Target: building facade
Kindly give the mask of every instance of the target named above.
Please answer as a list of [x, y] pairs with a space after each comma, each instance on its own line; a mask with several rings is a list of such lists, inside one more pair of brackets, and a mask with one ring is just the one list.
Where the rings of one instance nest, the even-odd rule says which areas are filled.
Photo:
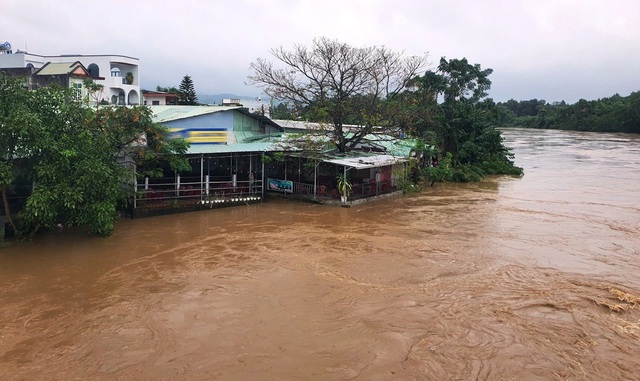
[[139, 59], [133, 57], [118, 55], [65, 55], [51, 56], [39, 55], [21, 51], [10, 54], [0, 54], [0, 68], [12, 69], [17, 68], [26, 68], [39, 69], [48, 64], [56, 64], [70, 62], [80, 62], [86, 69], [95, 83], [103, 86], [103, 90], [95, 96], [94, 102], [106, 102], [119, 105], [137, 105], [141, 103]]
[[178, 94], [159, 91], [154, 91], [142, 90], [143, 100], [143, 105], [152, 106], [177, 105]]

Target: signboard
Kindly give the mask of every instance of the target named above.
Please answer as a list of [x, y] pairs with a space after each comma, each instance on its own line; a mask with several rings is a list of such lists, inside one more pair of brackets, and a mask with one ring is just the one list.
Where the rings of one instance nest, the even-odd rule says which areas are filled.
[[274, 179], [268, 178], [267, 181], [268, 187], [267, 189], [271, 191], [281, 192], [288, 193], [293, 193], [293, 181]]
[[192, 144], [227, 144], [228, 132], [226, 128], [169, 128], [170, 138], [184, 138]]

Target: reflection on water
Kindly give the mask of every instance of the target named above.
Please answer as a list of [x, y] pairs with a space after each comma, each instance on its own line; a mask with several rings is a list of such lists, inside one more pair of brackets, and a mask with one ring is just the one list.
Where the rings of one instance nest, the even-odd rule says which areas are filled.
[[484, 379], [488, 380], [577, 379], [640, 379], [640, 282], [636, 276], [640, 268], [640, 140], [636, 136], [549, 131], [506, 130], [504, 136], [526, 174], [523, 178], [495, 177], [476, 184], [439, 184], [421, 193], [349, 208], [281, 202], [121, 222], [114, 236], [106, 239], [92, 238], [80, 230], [49, 234], [29, 243], [11, 244], [0, 253], [0, 379], [184, 380], [195, 379], [364, 379]]

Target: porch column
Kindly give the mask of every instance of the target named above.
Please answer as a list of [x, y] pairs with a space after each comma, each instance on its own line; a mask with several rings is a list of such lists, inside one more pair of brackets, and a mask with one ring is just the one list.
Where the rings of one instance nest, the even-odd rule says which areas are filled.
[[248, 176], [249, 180], [249, 195], [252, 195], [254, 190], [253, 188], [254, 186], [254, 179], [252, 166], [253, 156], [251, 153], [249, 156], [249, 172]]
[[315, 200], [317, 197], [317, 171], [319, 164], [316, 164], [314, 161], [314, 190], [313, 195]]
[[265, 179], [265, 171], [264, 156], [264, 152], [262, 155], [262, 178], [261, 195], [263, 201], [264, 199]]
[[[346, 165], [344, 166], [343, 167], [343, 173], [345, 184], [347, 180], [346, 174], [347, 176], [347, 169]], [[347, 187], [345, 186], [343, 190], [343, 195], [346, 202], [347, 199]]]
[[203, 187], [204, 179], [204, 163], [203, 156], [201, 153], [200, 167], [201, 171], [200, 172], [200, 200], [204, 199], [203, 198], [203, 191], [204, 185]]
[[134, 184], [133, 203], [133, 208], [135, 209], [137, 206], [137, 187], [138, 189], [137, 177], [134, 169], [133, 174], [134, 180]]

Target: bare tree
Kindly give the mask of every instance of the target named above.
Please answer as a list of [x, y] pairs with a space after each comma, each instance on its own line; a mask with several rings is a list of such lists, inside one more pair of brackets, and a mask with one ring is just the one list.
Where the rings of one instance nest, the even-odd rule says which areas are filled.
[[[330, 123], [334, 128], [327, 130], [341, 152], [348, 151], [358, 144], [368, 134], [385, 132], [377, 127], [385, 127], [384, 100], [392, 98], [404, 89], [412, 78], [416, 76], [426, 65], [428, 55], [403, 57], [403, 52], [396, 52], [382, 46], [356, 48], [344, 43], [323, 37], [314, 39], [310, 48], [296, 43], [291, 51], [281, 47], [269, 51], [277, 60], [284, 64], [285, 68], [275, 68], [272, 62], [259, 58], [250, 65], [254, 73], [248, 77], [251, 84], [260, 86], [268, 96], [278, 100], [287, 101], [299, 109], [310, 108], [318, 121]], [[347, 128], [346, 124], [354, 124], [357, 126]]]

